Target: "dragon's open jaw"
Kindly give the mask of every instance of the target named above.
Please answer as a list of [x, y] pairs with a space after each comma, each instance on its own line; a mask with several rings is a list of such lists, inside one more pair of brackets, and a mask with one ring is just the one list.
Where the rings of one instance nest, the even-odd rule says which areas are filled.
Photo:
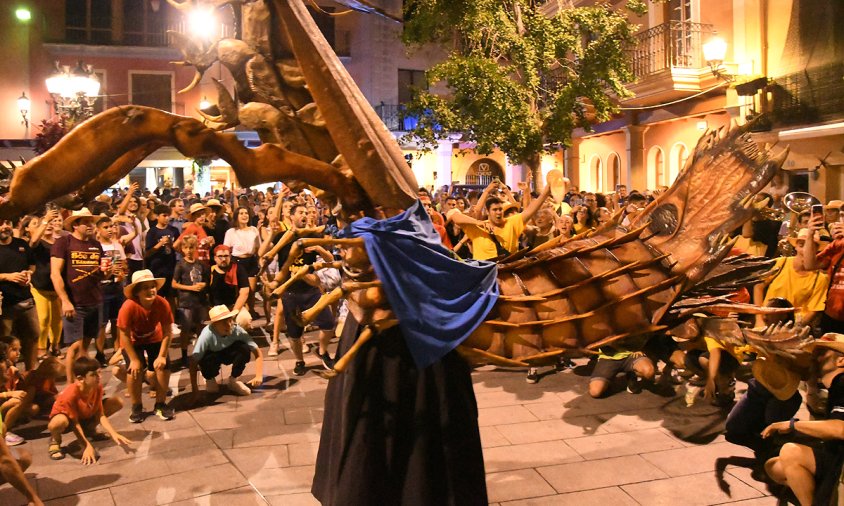
[[695, 152], [669, 190], [646, 208], [637, 222], [650, 221], [648, 229], [652, 235], [649, 244], [670, 255], [674, 272], [683, 273], [691, 280], [699, 279], [728, 252], [734, 242], [728, 239], [730, 233], [751, 217], [754, 204], [754, 196], [766, 186], [787, 156], [787, 149], [774, 158], [767, 149], [760, 150], [745, 128], [734, 128], [729, 130], [708, 131], [698, 141]]

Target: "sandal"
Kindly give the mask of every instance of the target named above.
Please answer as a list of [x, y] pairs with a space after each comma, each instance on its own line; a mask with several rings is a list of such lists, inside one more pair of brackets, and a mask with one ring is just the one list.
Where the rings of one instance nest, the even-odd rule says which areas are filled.
[[56, 461], [64, 459], [65, 455], [59, 443], [51, 440], [48, 450], [49, 455], [50, 459]]

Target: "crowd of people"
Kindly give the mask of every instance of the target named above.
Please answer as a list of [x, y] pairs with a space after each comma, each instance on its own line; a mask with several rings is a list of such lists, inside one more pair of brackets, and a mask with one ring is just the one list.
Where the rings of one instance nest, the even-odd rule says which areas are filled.
[[[170, 371], [187, 368], [194, 400], [201, 394], [197, 372], [203, 376], [205, 392], [217, 393], [223, 384], [232, 395], [248, 395], [263, 382], [263, 361], [282, 352], [284, 334], [295, 361], [293, 374], [306, 375], [310, 350], [299, 315], [339, 283], [340, 273], [331, 268], [296, 276], [277, 301], [270, 293], [293, 275], [315, 262], [332, 262], [338, 253], [319, 246], [307, 248], [302, 255], [291, 259], [292, 241], [279, 241], [287, 235], [318, 237], [334, 235], [343, 224], [310, 192], [293, 193], [288, 188], [216, 192], [203, 196], [184, 190], [165, 188], [142, 191], [135, 185], [98, 196], [83, 209], [70, 213], [50, 207], [21, 220], [0, 220], [0, 290], [2, 297], [0, 360], [0, 421], [4, 437], [0, 444], [0, 475], [38, 504], [38, 498], [21, 473], [32, 459], [22, 451], [12, 460], [9, 448], [25, 442], [13, 429], [28, 418], [45, 417], [50, 435], [49, 458], [63, 459], [62, 434], [71, 430], [83, 446], [82, 464], [97, 460], [91, 441], [99, 424], [116, 444], [129, 443], [107, 420], [122, 410], [123, 399], [105, 398], [99, 372], [106, 367], [127, 384], [129, 421], [138, 423], [151, 414], [167, 421], [175, 416], [168, 400]], [[816, 380], [808, 381], [807, 400], [812, 412], [832, 423], [794, 420], [803, 397], [781, 400], [751, 378], [746, 396], [734, 406], [736, 371], [752, 362], [752, 355], [709, 338], [683, 344], [664, 334], [652, 336], [645, 346], [604, 345], [593, 362], [588, 394], [599, 399], [612, 392], [615, 376], [625, 373], [627, 391], [634, 394], [655, 380], [674, 386], [685, 382], [688, 406], [704, 398], [731, 410], [727, 424], [727, 440], [754, 448], [773, 480], [789, 485], [802, 503], [814, 496], [813, 475], [826, 480], [841, 469], [841, 448], [835, 440], [812, 451], [795, 444], [774, 444], [773, 433], [793, 431], [829, 441], [844, 438], [844, 337], [818, 341]], [[418, 193], [444, 246], [460, 259], [495, 260], [561, 236], [570, 237], [596, 229], [611, 220], [627, 226], [658, 193], [629, 191], [621, 184], [610, 194], [583, 192], [572, 186], [557, 194], [549, 183], [537, 194], [521, 182], [516, 193], [496, 179], [484, 188], [467, 192], [446, 186], [434, 192], [421, 187]], [[736, 294], [733, 298], [768, 306], [795, 307], [793, 320], [813, 327], [816, 336], [844, 331], [844, 224], [839, 219], [842, 202], [832, 201], [819, 213], [786, 213], [784, 222], [762, 212], [737, 233], [736, 251], [777, 258], [773, 274], [750, 292]], [[310, 366], [331, 369], [334, 362], [328, 344], [342, 329], [345, 308], [337, 304], [317, 314], [310, 327], [318, 331]], [[260, 308], [272, 336], [264, 348], [249, 334]], [[782, 182], [778, 178], [769, 190], [771, 209], [782, 209]], [[145, 383], [155, 398], [151, 413], [143, 409], [142, 390]], [[249, 361], [254, 361], [256, 375], [245, 382], [241, 378]], [[538, 383], [541, 374], [534, 367], [528, 371], [527, 382]], [[221, 366], [232, 366], [227, 380], [222, 382]], [[555, 369], [564, 370], [572, 363], [563, 357]], [[771, 323], [760, 317], [756, 325]]]

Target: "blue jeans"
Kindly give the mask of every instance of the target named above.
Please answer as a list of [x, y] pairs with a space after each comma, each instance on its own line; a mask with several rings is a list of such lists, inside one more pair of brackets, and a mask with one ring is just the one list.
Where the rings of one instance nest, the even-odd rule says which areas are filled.
[[777, 455], [780, 445], [775, 442], [776, 438], [762, 439], [761, 432], [772, 423], [791, 419], [800, 407], [802, 400], [799, 392], [795, 392], [787, 401], [781, 401], [752, 377], [748, 382], [747, 392], [733, 408], [727, 418], [725, 437], [731, 443], [747, 447], [753, 450], [759, 459], [766, 459]]

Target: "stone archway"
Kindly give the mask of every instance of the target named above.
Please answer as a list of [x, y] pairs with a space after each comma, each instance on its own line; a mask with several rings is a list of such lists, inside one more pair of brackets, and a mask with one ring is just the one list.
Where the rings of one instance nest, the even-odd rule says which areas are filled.
[[480, 158], [471, 164], [466, 174], [465, 183], [471, 185], [479, 185], [488, 186], [496, 176], [503, 182], [505, 179], [504, 171], [498, 162], [490, 158]]

